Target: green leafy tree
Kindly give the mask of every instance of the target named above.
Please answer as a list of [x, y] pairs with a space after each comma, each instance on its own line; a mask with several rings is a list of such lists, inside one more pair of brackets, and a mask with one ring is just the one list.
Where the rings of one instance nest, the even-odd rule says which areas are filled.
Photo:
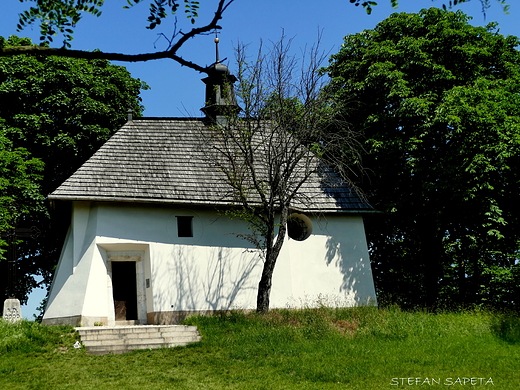
[[[333, 56], [326, 70], [332, 78], [327, 90], [349, 122], [364, 135], [363, 165], [368, 173], [358, 182], [375, 207], [383, 213], [367, 221], [367, 231], [379, 295], [407, 306], [449, 304], [469, 304], [491, 302], [489, 290], [494, 290], [493, 302], [505, 304], [504, 296], [519, 295], [518, 282], [513, 292], [509, 282], [517, 266], [520, 230], [517, 206], [520, 197], [518, 192], [520, 147], [520, 57], [517, 37], [498, 35], [498, 26], [474, 27], [468, 24], [468, 17], [461, 12], [451, 12], [433, 8], [416, 14], [393, 14], [374, 29], [346, 37], [339, 53]], [[507, 305], [519, 305], [516, 297]]]
[[[30, 157], [29, 153], [24, 148], [18, 148], [14, 149], [11, 141], [5, 135], [3, 129], [0, 133], [0, 224], [0, 231], [4, 232], [11, 228], [13, 222], [20, 218], [21, 215], [29, 213], [43, 198], [40, 193], [41, 172], [43, 168], [43, 164], [40, 160]], [[1, 244], [5, 244], [4, 239]]]
[[[0, 239], [0, 259], [7, 257], [6, 249], [14, 228], [18, 221], [35, 212], [41, 212], [44, 208], [44, 198], [40, 192], [41, 172], [43, 165], [41, 160], [30, 157], [29, 153], [23, 148], [13, 148], [13, 144], [4, 134], [4, 130], [0, 123]], [[7, 285], [8, 265], [6, 261], [0, 261], [0, 285], [4, 291]], [[11, 237], [13, 241], [16, 237]]]
[[[37, 284], [31, 275], [43, 275], [45, 285], [49, 282], [61, 248], [67, 216], [66, 210], [58, 210], [50, 220], [48, 205], [42, 200], [68, 177], [102, 145], [127, 119], [129, 108], [138, 116], [144, 111], [139, 98], [140, 90], [148, 88], [142, 81], [132, 78], [124, 67], [111, 65], [105, 60], [87, 60], [45, 56], [33, 56], [19, 55], [0, 59], [0, 131], [2, 151], [0, 165], [2, 176], [2, 193], [2, 201], [0, 205], [1, 229], [5, 230], [8, 226], [25, 227], [37, 226], [41, 233], [36, 239], [27, 239], [19, 243], [18, 248], [20, 269], [17, 295], [23, 301], [30, 289]], [[0, 47], [25, 45], [31, 44], [30, 40], [13, 36], [8, 39], [0, 38]], [[0, 286], [1, 300], [5, 291], [5, 282], [3, 278]], [[42, 181], [37, 181], [38, 175], [42, 175]]]

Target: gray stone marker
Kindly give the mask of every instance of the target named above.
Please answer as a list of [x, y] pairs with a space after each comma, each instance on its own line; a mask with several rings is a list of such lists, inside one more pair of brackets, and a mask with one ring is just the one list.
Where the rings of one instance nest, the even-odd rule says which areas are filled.
[[11, 298], [4, 300], [3, 319], [9, 322], [16, 322], [22, 319], [21, 307], [20, 302], [18, 299]]

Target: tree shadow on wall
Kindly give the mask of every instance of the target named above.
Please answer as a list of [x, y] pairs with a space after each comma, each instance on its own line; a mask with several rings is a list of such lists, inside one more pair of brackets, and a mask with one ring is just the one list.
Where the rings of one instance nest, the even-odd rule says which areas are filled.
[[258, 278], [252, 278], [251, 276], [256, 267], [260, 262], [260, 257], [252, 252], [246, 251], [242, 252], [238, 259], [231, 259], [229, 248], [219, 248], [215, 258], [210, 261], [210, 265], [206, 270], [206, 274], [203, 280], [203, 288], [206, 303], [211, 306], [213, 310], [228, 310], [234, 305], [238, 296], [248, 291], [254, 293], [257, 289], [256, 283]]
[[373, 281], [370, 262], [369, 259], [356, 258], [351, 254], [356, 252], [357, 247], [365, 244], [361, 240], [351, 245], [337, 241], [333, 236], [329, 236], [326, 243], [326, 261], [328, 266], [334, 266], [338, 268], [342, 274], [343, 280], [340, 288], [340, 292], [348, 296], [352, 297], [354, 304], [359, 305], [374, 304], [374, 292], [365, 284]]
[[155, 298], [162, 310], [183, 311], [228, 310], [240, 303], [256, 291], [256, 278], [252, 276], [257, 266], [261, 261], [258, 256], [246, 251], [241, 252], [224, 247], [204, 247], [205, 256], [200, 256], [200, 252], [196, 254], [187, 246], [176, 246], [172, 251], [166, 275], [161, 275], [163, 287], [169, 289], [168, 293]]

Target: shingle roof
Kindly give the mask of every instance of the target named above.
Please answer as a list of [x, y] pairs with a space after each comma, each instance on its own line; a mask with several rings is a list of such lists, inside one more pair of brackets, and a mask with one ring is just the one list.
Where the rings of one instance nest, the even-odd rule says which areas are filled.
[[[139, 118], [127, 123], [117, 132], [79, 169], [48, 197], [54, 200], [77, 200], [162, 203], [178, 204], [222, 206], [235, 204], [232, 194], [223, 174], [211, 166], [201, 150], [201, 134], [211, 131], [202, 118]], [[313, 201], [305, 206], [296, 204], [294, 206], [315, 212], [362, 212], [371, 211], [372, 207], [362, 200], [336, 175], [327, 169], [328, 180], [323, 181], [323, 174], [313, 174], [301, 189], [304, 197]]]

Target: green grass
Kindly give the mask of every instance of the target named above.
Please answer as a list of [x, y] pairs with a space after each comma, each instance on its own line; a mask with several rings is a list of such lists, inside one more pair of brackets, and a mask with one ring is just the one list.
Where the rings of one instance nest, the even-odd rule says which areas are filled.
[[[467, 388], [520, 389], [520, 318], [514, 315], [474, 311], [434, 314], [367, 307], [350, 309], [323, 308], [273, 311], [266, 316], [234, 312], [225, 316], [189, 318], [187, 322], [198, 326], [204, 341], [186, 347], [151, 351], [138, 351], [122, 355], [88, 356], [84, 351], [71, 348], [76, 339], [70, 327], [47, 327], [28, 322], [13, 326], [0, 322], [0, 389], [256, 389], [376, 389], [421, 388]], [[486, 378], [481, 381], [463, 378]]]

